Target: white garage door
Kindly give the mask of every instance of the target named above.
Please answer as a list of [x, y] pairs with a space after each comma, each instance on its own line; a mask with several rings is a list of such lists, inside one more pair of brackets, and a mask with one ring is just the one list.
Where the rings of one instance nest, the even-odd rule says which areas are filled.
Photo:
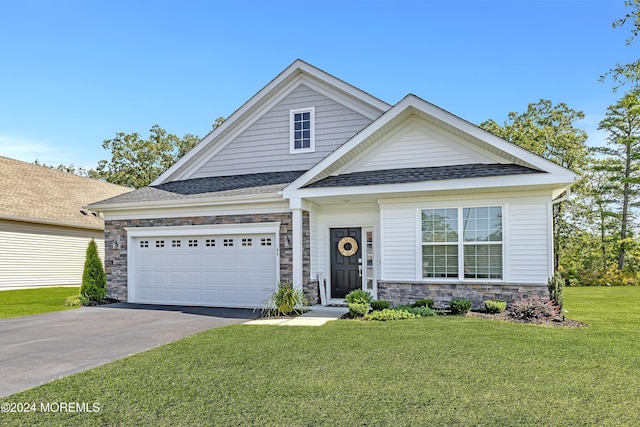
[[194, 305], [236, 307], [260, 307], [277, 286], [277, 242], [274, 234], [231, 234], [229, 235], [212, 235], [139, 237], [133, 238], [135, 269], [130, 302], [161, 304]]

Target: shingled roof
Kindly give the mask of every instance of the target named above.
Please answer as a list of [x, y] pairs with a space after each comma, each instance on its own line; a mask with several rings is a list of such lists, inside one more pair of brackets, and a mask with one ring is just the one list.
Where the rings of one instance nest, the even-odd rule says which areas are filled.
[[8, 158], [0, 156], [0, 219], [9, 219], [29, 222], [46, 223], [93, 229], [104, 229], [104, 220], [83, 208], [90, 203], [107, 198], [113, 197], [131, 191], [129, 188], [79, 176], [53, 169]]
[[282, 172], [270, 172], [228, 176], [199, 178], [169, 182], [156, 186], [143, 187], [132, 192], [101, 201], [95, 205], [175, 200], [214, 197], [238, 196], [243, 195], [276, 193], [302, 175], [306, 171], [284, 171]]
[[471, 164], [467, 165], [456, 165], [436, 167], [394, 169], [358, 172], [331, 176], [306, 186], [306, 188], [360, 186], [407, 183], [431, 181], [472, 178], [502, 176], [542, 173], [542, 171], [515, 164]]

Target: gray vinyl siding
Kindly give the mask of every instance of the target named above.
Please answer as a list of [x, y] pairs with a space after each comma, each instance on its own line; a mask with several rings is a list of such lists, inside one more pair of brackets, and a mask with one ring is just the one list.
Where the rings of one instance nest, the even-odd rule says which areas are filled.
[[0, 220], [0, 289], [42, 286], [71, 285], [81, 285], [87, 246], [92, 236], [96, 241], [100, 258], [104, 261], [104, 233], [98, 230], [89, 230]]
[[[309, 169], [369, 124], [371, 120], [335, 101], [301, 84], [238, 136], [231, 141], [189, 178], [232, 175], [248, 173], [288, 171]], [[315, 106], [315, 153], [290, 154], [290, 135], [289, 130], [290, 110]]]

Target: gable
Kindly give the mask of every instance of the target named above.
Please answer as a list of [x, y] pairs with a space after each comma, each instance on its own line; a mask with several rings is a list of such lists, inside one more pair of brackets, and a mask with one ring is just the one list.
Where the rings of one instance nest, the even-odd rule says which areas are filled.
[[417, 117], [413, 117], [401, 124], [388, 135], [381, 140], [357, 161], [342, 170], [341, 173], [348, 173], [392, 169], [437, 167], [458, 165], [499, 163], [501, 159], [470, 144], [459, 137], [442, 130], [431, 128]]
[[[269, 172], [284, 168], [294, 170], [312, 164], [328, 152], [340, 139], [342, 144], [350, 137], [390, 108], [389, 104], [301, 60], [296, 60], [225, 120], [221, 125], [211, 132], [191, 150], [154, 181], [152, 186], [168, 182], [199, 177], [228, 175], [230, 170], [233, 174]], [[279, 155], [267, 151], [267, 162], [255, 162], [257, 145], [263, 155], [268, 147], [277, 151], [282, 148], [278, 145], [274, 148], [271, 144], [281, 142], [289, 126], [282, 127], [282, 115], [277, 115], [277, 107], [287, 102], [293, 104], [305, 100], [307, 95], [323, 98], [320, 107], [320, 118], [331, 119], [324, 122], [316, 131], [321, 143], [318, 155], [295, 159], [287, 155], [285, 159], [278, 160]], [[276, 139], [262, 138], [263, 133]], [[302, 95], [301, 99], [294, 101], [295, 95]], [[227, 149], [232, 142], [235, 147]], [[220, 154], [220, 160], [214, 158]]]
[[[254, 173], [307, 170], [328, 155], [363, 128], [367, 126], [372, 120], [311, 87], [311, 83], [300, 82], [282, 99], [262, 114], [239, 134], [225, 143], [219, 150], [190, 175], [187, 179]], [[290, 153], [290, 111], [311, 107], [315, 108], [315, 151], [306, 153]]]

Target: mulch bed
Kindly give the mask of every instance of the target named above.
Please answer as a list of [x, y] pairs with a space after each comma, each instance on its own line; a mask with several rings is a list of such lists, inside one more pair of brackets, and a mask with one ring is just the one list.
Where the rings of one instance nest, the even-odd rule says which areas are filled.
[[556, 328], [564, 328], [579, 329], [588, 327], [588, 324], [570, 319], [564, 316], [560, 316], [538, 319], [530, 321], [525, 321], [511, 317], [507, 311], [495, 314], [491, 314], [482, 312], [477, 312], [473, 311], [468, 313], [469, 316], [480, 318], [517, 323], [532, 324]]
[[122, 302], [118, 300], [110, 298], [106, 298], [98, 301], [89, 301], [84, 305], [87, 306], [96, 306], [117, 303]]

